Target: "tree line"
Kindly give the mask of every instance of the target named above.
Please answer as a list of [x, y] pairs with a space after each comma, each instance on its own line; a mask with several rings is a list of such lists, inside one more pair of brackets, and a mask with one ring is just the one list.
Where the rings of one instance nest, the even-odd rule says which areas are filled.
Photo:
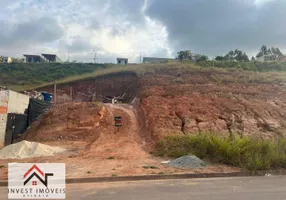
[[[228, 53], [224, 55], [220, 55], [215, 57], [214, 60], [219, 61], [229, 61], [246, 62], [253, 61], [263, 56], [267, 56], [270, 58], [267, 60], [277, 60], [277, 58], [284, 56], [286, 56], [285, 54], [281, 52], [279, 48], [273, 47], [269, 48], [265, 45], [264, 45], [259, 49], [261, 50], [257, 53], [256, 57], [253, 57], [250, 59], [246, 53], [238, 49], [232, 50], [228, 52]], [[189, 50], [184, 50], [186, 51], [178, 51], [176, 59], [177, 59], [181, 61], [189, 61], [198, 62], [210, 60], [209, 59], [207, 55], [199, 54], [194, 53]]]

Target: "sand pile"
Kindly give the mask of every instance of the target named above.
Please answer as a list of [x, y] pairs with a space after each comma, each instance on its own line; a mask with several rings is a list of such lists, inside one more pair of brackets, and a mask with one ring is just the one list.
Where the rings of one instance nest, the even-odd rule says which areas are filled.
[[0, 159], [6, 159], [10, 158], [14, 159], [15, 158], [19, 159], [26, 158], [35, 157], [48, 156], [52, 156], [59, 153], [62, 153], [67, 150], [59, 147], [54, 147], [34, 142], [23, 141], [18, 143], [12, 144], [0, 150]]

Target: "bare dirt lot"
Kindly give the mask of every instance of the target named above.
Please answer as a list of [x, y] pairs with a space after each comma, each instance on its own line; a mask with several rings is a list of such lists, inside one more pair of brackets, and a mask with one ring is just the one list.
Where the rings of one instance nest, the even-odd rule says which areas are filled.
[[[214, 165], [201, 169], [192, 170], [174, 169], [161, 164], [164, 159], [155, 157], [148, 152], [149, 147], [145, 140], [145, 136], [141, 129], [137, 119], [137, 113], [132, 105], [117, 105], [107, 104], [102, 107], [91, 103], [67, 103], [69, 104], [59, 105], [52, 109], [52, 111], [45, 116], [42, 121], [35, 125], [28, 131], [26, 139], [30, 141], [35, 141], [54, 146], [59, 146], [70, 150], [64, 155], [60, 155], [52, 157], [41, 157], [39, 158], [0, 160], [0, 166], [4, 166], [0, 170], [0, 179], [7, 179], [7, 162], [39, 162], [37, 163], [51, 162], [66, 163], [67, 171], [67, 177], [89, 177], [112, 176], [139, 175], [148, 174], [189, 173], [212, 172], [228, 172], [239, 171], [239, 169], [228, 167], [221, 165]], [[114, 116], [122, 116], [122, 125], [118, 132], [114, 124]]]
[[[109, 95], [114, 96], [129, 92], [128, 98], [137, 97], [137, 104], [124, 104], [118, 105], [77, 102], [58, 104], [46, 115], [29, 129], [26, 135], [26, 140], [39, 142], [53, 146], [59, 146], [69, 150], [68, 154], [51, 157], [46, 157], [17, 160], [0, 160], [0, 179], [7, 179], [7, 162], [65, 162], [67, 167], [67, 177], [114, 176], [173, 173], [230, 172], [241, 170], [223, 165], [211, 165], [203, 169], [187, 170], [171, 168], [161, 164], [161, 162], [168, 159], [155, 157], [150, 153], [157, 141], [167, 135], [174, 134], [195, 134], [205, 131], [212, 131], [216, 134], [247, 136], [270, 139], [284, 135], [286, 128], [286, 83], [269, 73], [262, 73], [216, 70], [192, 69], [194, 70], [170, 69], [165, 68], [145, 74], [139, 77], [121, 74], [108, 77], [102, 77], [98, 80], [87, 80], [82, 83], [78, 82], [58, 87], [60, 92], [59, 97], [69, 95], [69, 88], [73, 87], [73, 96], [77, 97], [82, 93], [91, 93], [100, 96]], [[123, 124], [118, 132], [114, 125], [114, 116], [121, 116]], [[75, 101], [86, 100], [75, 97]], [[137, 80], [133, 86], [131, 80]]]

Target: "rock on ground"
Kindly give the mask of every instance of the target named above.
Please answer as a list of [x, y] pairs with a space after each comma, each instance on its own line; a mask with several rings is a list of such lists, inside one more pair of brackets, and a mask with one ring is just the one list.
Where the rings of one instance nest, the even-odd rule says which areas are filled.
[[182, 168], [201, 168], [206, 166], [208, 164], [197, 157], [197, 156], [192, 155], [190, 156], [184, 156], [176, 159], [169, 162], [169, 166], [173, 167]]

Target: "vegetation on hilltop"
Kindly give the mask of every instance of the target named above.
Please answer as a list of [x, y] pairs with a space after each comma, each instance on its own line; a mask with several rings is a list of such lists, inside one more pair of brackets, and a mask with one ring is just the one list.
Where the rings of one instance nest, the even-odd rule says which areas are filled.
[[161, 69], [172, 70], [180, 69], [181, 71], [188, 70], [208, 70], [212, 71], [219, 70], [236, 70], [241, 71], [264, 72], [286, 72], [286, 63], [274, 62], [261, 62], [255, 61], [247, 62], [225, 61], [202, 61], [194, 63], [186, 61], [187, 62], [174, 62], [158, 64], [150, 64], [132, 65], [122, 66], [107, 64], [69, 63], [59, 64], [61, 63], [42, 63], [38, 64], [24, 63], [0, 64], [0, 85], [5, 86], [17, 91], [28, 90], [52, 84], [55, 80], [59, 83], [65, 83], [92, 78], [98, 76], [107, 74], [127, 71], [136, 73], [140, 76], [146, 73], [155, 73], [156, 71]]
[[205, 62], [201, 62], [195, 63], [198, 65], [204, 68], [213, 67], [217, 68], [232, 69], [242, 70], [247, 71], [266, 72], [275, 71], [279, 72], [286, 71], [286, 62], [264, 62], [254, 61], [246, 62], [226, 61], [203, 61]]
[[14, 63], [8, 64], [3, 62], [0, 66], [0, 85], [7, 86], [7, 87], [20, 86], [18, 87], [24, 86], [35, 85], [33, 86], [39, 85], [57, 80], [63, 79], [72, 76], [86, 74], [96, 71], [94, 70], [104, 69], [108, 67], [108, 65], [102, 64], [75, 63], [18, 63]]

